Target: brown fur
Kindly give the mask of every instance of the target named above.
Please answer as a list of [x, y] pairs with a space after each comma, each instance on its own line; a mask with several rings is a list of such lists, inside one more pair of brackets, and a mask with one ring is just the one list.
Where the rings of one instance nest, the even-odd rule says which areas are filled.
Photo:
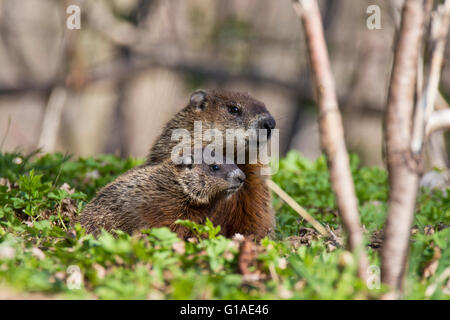
[[247, 177], [242, 188], [229, 199], [225, 199], [218, 202], [210, 220], [216, 225], [220, 225], [222, 230], [222, 234], [228, 237], [232, 237], [236, 233], [240, 233], [244, 235], [253, 235], [257, 239], [261, 239], [267, 235], [272, 236], [275, 228], [275, 218], [271, 203], [271, 197], [270, 192], [264, 180], [259, 174], [260, 167], [257, 165], [238, 165]]
[[202, 224], [210, 214], [218, 200], [227, 197], [236, 191], [242, 184], [245, 177], [235, 164], [224, 164], [218, 165], [218, 170], [214, 171], [210, 165], [204, 164], [187, 164], [175, 165], [170, 159], [159, 165], [135, 168], [122, 175], [99, 191], [94, 199], [86, 206], [81, 215], [80, 222], [87, 232], [97, 235], [102, 228], [108, 231], [118, 229], [130, 233], [144, 228], [159, 227], [168, 227], [182, 238], [191, 236], [190, 232], [185, 228], [174, 223], [178, 219], [186, 219]]
[[[172, 130], [180, 128], [187, 129], [193, 137], [194, 121], [202, 121], [203, 130], [215, 128], [223, 132], [224, 138], [226, 129], [253, 129], [261, 128], [261, 121], [268, 119], [272, 120], [274, 127], [275, 122], [263, 103], [244, 93], [233, 92], [220, 90], [212, 90], [207, 92], [200, 90], [192, 94], [189, 104], [179, 112], [168, 122], [159, 138], [150, 151], [146, 165], [155, 165], [166, 159], [170, 158], [171, 152], [177, 141], [171, 141]], [[238, 164], [239, 168], [244, 172], [247, 177], [243, 187], [231, 197], [227, 199], [220, 200], [212, 214], [212, 223], [221, 226], [221, 234], [230, 237], [236, 233], [247, 235], [253, 235], [258, 239], [272, 233], [275, 227], [274, 213], [271, 206], [271, 196], [263, 177], [259, 175], [261, 164]], [[229, 106], [238, 106], [242, 114], [236, 115], [229, 112]]]

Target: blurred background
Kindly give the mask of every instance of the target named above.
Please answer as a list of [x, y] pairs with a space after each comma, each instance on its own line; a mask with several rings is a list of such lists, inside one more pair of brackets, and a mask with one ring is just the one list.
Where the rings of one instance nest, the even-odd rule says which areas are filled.
[[[291, 0], [69, 0], [0, 0], [0, 146], [2, 152], [17, 150], [29, 152], [38, 148], [48, 152], [59, 151], [79, 156], [113, 153], [122, 156], [144, 157], [166, 122], [187, 103], [191, 92], [196, 89], [221, 88], [247, 92], [264, 102], [275, 118], [280, 132], [280, 151], [284, 154], [287, 150], [296, 149], [309, 158], [316, 158], [320, 153], [319, 138], [307, 55], [300, 21], [293, 11]], [[359, 154], [363, 164], [383, 166], [382, 146], [383, 112], [386, 102], [396, 23], [402, 1], [386, 1], [322, 0], [320, 4], [328, 47], [344, 122], [348, 149]], [[434, 134], [429, 147], [429, 165], [448, 166], [443, 132]], [[69, 30], [66, 26], [66, 8], [72, 4], [81, 6], [81, 30]], [[376, 3], [381, 9], [381, 30], [370, 30], [366, 27], [367, 7]], [[440, 88], [443, 97], [450, 98], [450, 65], [448, 61], [450, 49], [448, 44]]]

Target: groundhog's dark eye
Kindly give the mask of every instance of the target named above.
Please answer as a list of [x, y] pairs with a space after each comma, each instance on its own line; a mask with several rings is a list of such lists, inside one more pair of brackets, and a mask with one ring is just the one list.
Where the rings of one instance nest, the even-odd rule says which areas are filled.
[[220, 166], [218, 165], [212, 165], [210, 166], [213, 171], [216, 171], [220, 170]]
[[241, 109], [237, 106], [233, 105], [229, 105], [228, 107], [228, 111], [232, 114], [239, 115], [241, 114]]

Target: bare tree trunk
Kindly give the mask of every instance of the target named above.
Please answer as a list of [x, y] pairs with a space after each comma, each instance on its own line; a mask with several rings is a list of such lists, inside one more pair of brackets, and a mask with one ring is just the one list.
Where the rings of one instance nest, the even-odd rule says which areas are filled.
[[407, 0], [403, 8], [401, 25], [396, 46], [387, 105], [386, 132], [386, 146], [390, 188], [389, 195], [389, 207], [385, 230], [385, 239], [382, 252], [382, 281], [395, 290], [401, 289], [408, 250], [408, 244], [413, 217], [419, 181], [418, 169], [419, 164], [411, 150], [411, 132], [418, 56], [421, 44], [423, 25], [423, 0]]
[[344, 227], [348, 234], [348, 242], [350, 249], [357, 253], [359, 257], [358, 274], [363, 279], [367, 279], [368, 261], [364, 248], [363, 232], [360, 224], [356, 197], [349, 163], [349, 159], [345, 143], [341, 116], [338, 106], [334, 81], [330, 66], [328, 54], [324, 37], [319, 8], [315, 0], [299, 0], [294, 2], [294, 9], [301, 18], [304, 29], [316, 91], [317, 104], [319, 111], [319, 125], [321, 136], [321, 145], [326, 154], [329, 168], [332, 188], [336, 197], [338, 207]]

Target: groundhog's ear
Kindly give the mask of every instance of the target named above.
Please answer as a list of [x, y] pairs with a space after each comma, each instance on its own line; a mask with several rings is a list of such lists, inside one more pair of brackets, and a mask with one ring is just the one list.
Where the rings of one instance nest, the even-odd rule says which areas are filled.
[[192, 169], [192, 166], [194, 162], [192, 155], [191, 155], [184, 157], [182, 162], [182, 166], [189, 169]]
[[205, 100], [208, 95], [206, 91], [201, 89], [194, 91], [191, 95], [190, 100], [190, 104], [203, 110], [206, 106], [206, 102]]

